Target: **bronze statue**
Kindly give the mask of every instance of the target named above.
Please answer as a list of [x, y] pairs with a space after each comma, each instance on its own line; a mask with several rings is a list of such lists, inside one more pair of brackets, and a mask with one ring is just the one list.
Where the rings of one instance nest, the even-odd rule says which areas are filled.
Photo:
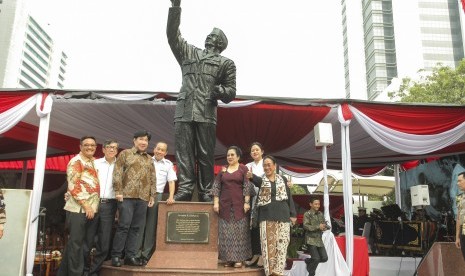
[[172, 51], [182, 70], [182, 86], [178, 95], [175, 113], [175, 135], [176, 157], [178, 169], [179, 188], [175, 196], [175, 201], [191, 201], [195, 183], [198, 178], [198, 194], [199, 201], [210, 202], [212, 199], [210, 193], [214, 178], [214, 152], [216, 140], [217, 100], [227, 103], [233, 100], [236, 94], [236, 68], [233, 61], [219, 54], [226, 49], [228, 42], [224, 32], [215, 27], [205, 40], [205, 49], [203, 50], [187, 43], [181, 35], [179, 28], [181, 11], [180, 0], [171, 0], [172, 6], [169, 10], [167, 26], [167, 38]]

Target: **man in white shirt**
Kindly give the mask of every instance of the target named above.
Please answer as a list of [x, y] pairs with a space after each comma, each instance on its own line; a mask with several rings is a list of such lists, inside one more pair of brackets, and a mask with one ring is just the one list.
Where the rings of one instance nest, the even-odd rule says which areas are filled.
[[174, 203], [175, 182], [177, 179], [176, 174], [173, 167], [173, 163], [169, 160], [164, 158], [167, 154], [167, 150], [168, 146], [166, 142], [158, 142], [154, 149], [154, 154], [153, 158], [156, 171], [157, 187], [157, 197], [154, 206], [147, 208], [147, 214], [144, 235], [139, 235], [140, 250], [138, 256], [141, 261], [142, 265], [146, 265], [154, 251], [156, 242], [155, 238], [157, 226], [158, 212], [158, 205], [161, 200], [167, 181], [169, 186], [169, 196], [166, 202], [169, 205]]
[[[117, 204], [113, 187], [112, 179], [114, 167], [118, 150], [118, 142], [114, 140], [106, 140], [102, 146], [102, 150], [104, 154], [104, 158], [96, 159], [94, 163], [98, 173], [98, 177], [100, 185], [100, 196], [99, 211], [93, 219], [98, 221], [88, 229], [86, 235], [86, 241], [83, 247], [85, 263], [85, 272], [92, 276], [98, 275], [101, 267], [103, 263], [107, 258], [109, 254], [111, 239], [111, 234], [117, 208]], [[99, 236], [96, 245], [96, 252], [91, 265], [89, 261], [90, 251], [93, 246], [95, 235]]]

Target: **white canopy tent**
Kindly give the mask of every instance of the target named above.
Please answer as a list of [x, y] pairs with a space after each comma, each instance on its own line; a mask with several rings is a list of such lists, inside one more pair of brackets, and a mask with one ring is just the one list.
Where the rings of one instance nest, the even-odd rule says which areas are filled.
[[[281, 165], [318, 167], [323, 163], [323, 159], [328, 160], [328, 167], [342, 169], [343, 190], [345, 209], [345, 217], [352, 218], [352, 166], [356, 169], [368, 168], [433, 156], [439, 156], [465, 152], [465, 107], [454, 106], [402, 105], [343, 100], [329, 100], [261, 99], [253, 98], [248, 101], [238, 101], [219, 108], [219, 118], [224, 117], [218, 123], [216, 156], [218, 160], [223, 160], [226, 146], [237, 143], [249, 132], [253, 134], [252, 138], [248, 137], [242, 144], [249, 145], [250, 139], [264, 141], [270, 145], [266, 152], [275, 156]], [[90, 133], [94, 134], [99, 142], [110, 137], [115, 137], [122, 142], [123, 147], [131, 146], [129, 142], [134, 129], [147, 128], [157, 135], [154, 139], [167, 140], [170, 148], [174, 145], [173, 141], [172, 120], [174, 112], [174, 102], [158, 102], [143, 100], [152, 98], [158, 93], [119, 93], [99, 92], [106, 100], [62, 98], [66, 91], [47, 90], [43, 91], [9, 91], [0, 91], [0, 134], [5, 137], [12, 133], [16, 124], [20, 122], [37, 127], [38, 132], [31, 218], [38, 216], [42, 191], [44, 170], [49, 138], [70, 137], [76, 141], [80, 136]], [[319, 121], [333, 124], [334, 143], [322, 157], [321, 150], [315, 147], [313, 137], [313, 125]], [[37, 233], [37, 221], [31, 221], [28, 245], [27, 270], [28, 275], [32, 275]], [[351, 272], [353, 267], [353, 222], [349, 218], [346, 222], [347, 241], [346, 246], [346, 260]], [[269, 132], [275, 126], [279, 132], [270, 134]], [[29, 111], [35, 107], [37, 116]], [[293, 113], [299, 117], [284, 116]], [[31, 137], [18, 137], [18, 139], [31, 139]], [[287, 144], [284, 148], [277, 147], [282, 144]], [[2, 99], [3, 93], [10, 93]], [[285, 143], [294, 138], [291, 144]], [[57, 147], [66, 146], [59, 143]], [[295, 138], [297, 133], [303, 133]], [[308, 132], [301, 131], [308, 128]]]
[[[372, 195], [383, 196], [388, 194], [394, 191], [396, 182], [394, 177], [386, 176], [373, 176], [371, 177], [359, 176], [355, 174], [352, 174], [352, 187], [354, 194], [367, 195]], [[329, 193], [343, 193], [343, 172], [335, 170], [328, 170], [328, 187]], [[324, 193], [324, 178], [321, 178], [318, 186], [314, 191], [314, 193]]]

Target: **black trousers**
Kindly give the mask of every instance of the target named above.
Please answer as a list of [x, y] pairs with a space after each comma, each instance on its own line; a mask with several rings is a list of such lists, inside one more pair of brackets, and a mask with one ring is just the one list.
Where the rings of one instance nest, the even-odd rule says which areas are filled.
[[140, 249], [137, 254], [137, 257], [143, 257], [149, 260], [154, 252], [156, 244], [156, 235], [157, 229], [158, 213], [159, 203], [162, 199], [163, 194], [158, 192], [154, 206], [147, 208], [146, 217], [146, 221], [145, 226], [138, 239], [138, 249]]
[[140, 199], [135, 199], [125, 198], [122, 202], [118, 202], [119, 220], [115, 235], [113, 241], [113, 246], [111, 254], [112, 257], [117, 257], [121, 258], [123, 254], [123, 250], [125, 250], [125, 258], [135, 258], [137, 253], [139, 244], [138, 239], [139, 235], [142, 235], [145, 225], [147, 206], [148, 202]]
[[323, 263], [327, 261], [328, 259], [327, 253], [324, 246], [323, 247], [319, 247], [312, 245], [307, 245], [307, 251], [311, 256], [310, 260], [306, 260], [307, 266], [307, 271], [309, 272], [309, 276], [311, 276], [315, 275], [315, 271], [319, 263]]
[[[465, 235], [461, 234], [460, 237], [460, 242], [462, 255], [465, 261]], [[460, 231], [462, 231], [459, 233], [463, 233], [462, 227], [461, 225]]]
[[175, 142], [176, 150], [175, 154], [178, 167], [178, 190], [175, 196], [175, 200], [182, 201], [191, 201], [193, 191], [197, 182], [196, 169], [196, 159], [198, 170], [198, 185], [199, 201], [210, 202], [212, 199], [209, 193], [213, 185], [214, 173], [214, 152], [216, 141], [216, 125], [211, 123], [185, 122], [175, 122]]
[[252, 254], [255, 255], [261, 255], [261, 251], [260, 232], [260, 228], [258, 227], [252, 227], [251, 232], [251, 240]]
[[85, 241], [87, 229], [97, 223], [95, 219], [87, 220], [85, 213], [78, 213], [66, 211], [66, 221], [69, 231], [69, 239], [66, 245], [60, 266], [57, 273], [58, 276], [82, 276], [84, 269], [84, 262], [83, 245]]
[[[90, 275], [97, 275], [103, 263], [109, 255], [111, 240], [111, 235], [113, 226], [115, 219], [115, 215], [117, 206], [116, 199], [113, 199], [106, 202], [101, 202], [99, 205], [99, 211], [94, 219], [97, 222], [91, 225], [87, 230], [86, 237], [86, 241], [83, 246], [83, 249], [85, 264], [84, 270], [88, 270]], [[93, 247], [96, 235], [97, 236], [96, 253], [92, 264], [90, 264], [90, 251]]]

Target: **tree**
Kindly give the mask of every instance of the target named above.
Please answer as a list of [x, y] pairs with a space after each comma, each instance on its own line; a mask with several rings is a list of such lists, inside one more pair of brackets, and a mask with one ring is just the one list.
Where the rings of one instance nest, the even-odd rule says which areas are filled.
[[415, 81], [408, 77], [403, 79], [399, 91], [389, 92], [388, 95], [391, 99], [395, 99], [401, 102], [432, 103], [465, 104], [465, 59], [463, 59], [455, 69], [438, 64], [438, 66], [434, 67], [431, 74], [426, 75], [424, 70], [420, 70], [420, 80]]

